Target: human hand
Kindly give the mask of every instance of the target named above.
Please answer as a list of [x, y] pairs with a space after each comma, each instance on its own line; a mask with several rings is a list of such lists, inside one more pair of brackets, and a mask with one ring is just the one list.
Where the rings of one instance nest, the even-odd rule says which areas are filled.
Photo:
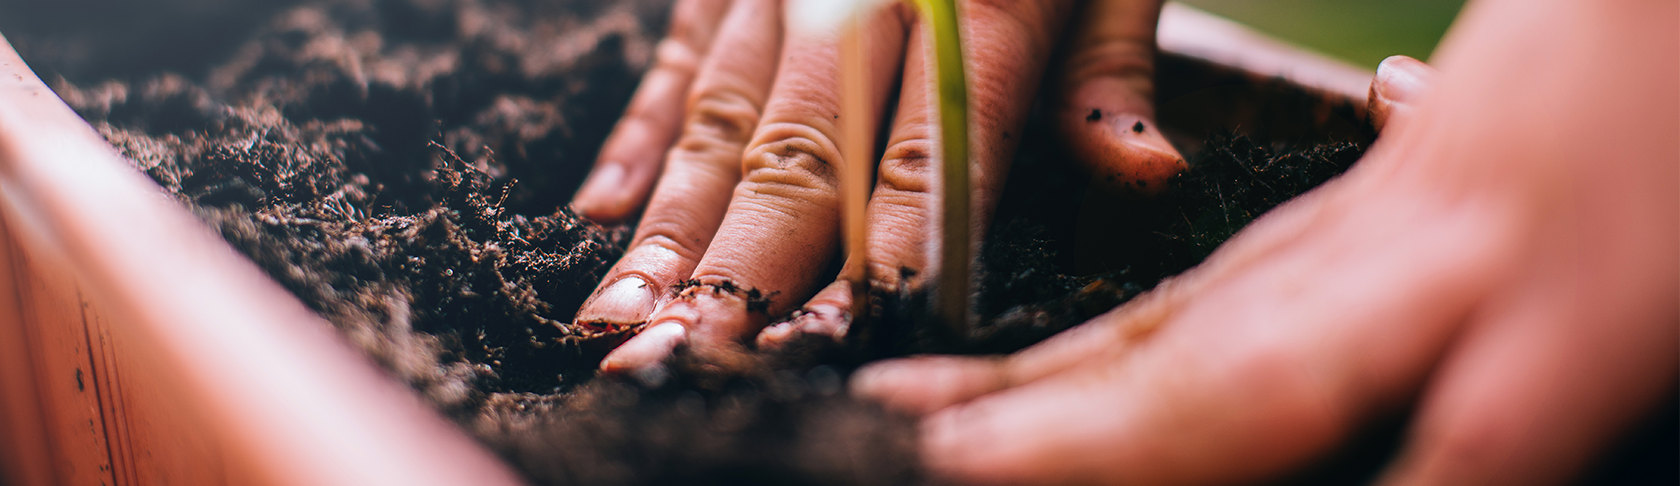
[[854, 376], [853, 392], [907, 412], [924, 414], [922, 448], [926, 464], [936, 477], [967, 483], [1226, 484], [1277, 476], [1325, 452], [1365, 421], [1416, 405], [1408, 443], [1379, 484], [1553, 484], [1566, 481], [1675, 385], [1680, 339], [1676, 295], [1680, 295], [1680, 153], [1672, 138], [1680, 129], [1680, 79], [1670, 64], [1680, 44], [1670, 22], [1680, 13], [1673, 2], [1494, 1], [1472, 4], [1437, 57], [1443, 70], [1430, 91], [1417, 82], [1431, 76], [1405, 60], [1385, 63], [1374, 90], [1392, 119], [1368, 157], [1343, 177], [1259, 219], [1201, 266], [1123, 307], [1017, 355], [1000, 358], [924, 357], [873, 365]]
[[[650, 72], [573, 205], [583, 216], [602, 221], [623, 221], [653, 191], [631, 247], [579, 312], [576, 321], [610, 328], [654, 324], [608, 356], [602, 370], [616, 372], [656, 365], [679, 341], [702, 347], [731, 344], [759, 332], [770, 315], [787, 314], [815, 293], [839, 245], [838, 174], [847, 162], [839, 153], [837, 38], [831, 33], [797, 32], [783, 26], [781, 0], [682, 1], [676, 7], [671, 39], [661, 44], [658, 65]], [[1089, 3], [1071, 41], [1067, 64], [1057, 69], [1061, 124], [1092, 166], [1127, 181], [1174, 174], [1184, 163], [1155, 127], [1152, 114], [1153, 40], [1159, 0], [1103, 0]], [[866, 28], [875, 119], [884, 119], [891, 88], [903, 83], [867, 215], [871, 285], [896, 289], [906, 268], [925, 279], [927, 247], [936, 205], [933, 132], [929, 117], [926, 51], [914, 12], [901, 3], [873, 12]], [[1076, 2], [1069, 0], [964, 3], [961, 11], [970, 82], [972, 211], [983, 222], [993, 209], [1041, 73]], [[769, 342], [795, 331], [834, 333], [844, 330], [851, 302], [850, 286], [836, 283], [807, 305], [809, 312], [796, 325], [767, 334]]]

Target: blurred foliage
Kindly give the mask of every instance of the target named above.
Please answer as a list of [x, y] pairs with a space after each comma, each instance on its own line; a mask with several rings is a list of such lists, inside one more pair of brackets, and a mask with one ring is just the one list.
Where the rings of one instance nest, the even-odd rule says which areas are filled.
[[1371, 68], [1390, 55], [1402, 54], [1426, 60], [1448, 28], [1465, 2], [1461, 0], [1178, 0], [1246, 24], [1283, 39]]

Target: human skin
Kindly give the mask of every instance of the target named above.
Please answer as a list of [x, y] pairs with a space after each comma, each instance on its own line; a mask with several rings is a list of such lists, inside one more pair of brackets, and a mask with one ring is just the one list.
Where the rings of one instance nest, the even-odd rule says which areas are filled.
[[[840, 251], [838, 175], [849, 162], [838, 153], [841, 140], [837, 34], [797, 30], [784, 25], [782, 0], [678, 0], [671, 35], [659, 48], [658, 63], [646, 78], [572, 205], [584, 217], [603, 222], [624, 221], [648, 201], [631, 246], [576, 315], [578, 321], [613, 327], [649, 326], [602, 361], [604, 372], [625, 372], [656, 366], [680, 342], [698, 350], [734, 345], [761, 332], [770, 316], [806, 309], [799, 319], [759, 336], [760, 345], [774, 345], [799, 332], [841, 334], [850, 320], [851, 286], [839, 281], [823, 290], [825, 273]], [[1031, 104], [1054, 49], [1067, 31], [1067, 61], [1054, 69], [1059, 123], [1088, 169], [1145, 188], [1183, 169], [1183, 159], [1156, 129], [1151, 105], [1155, 24], [1159, 0], [1029, 0], [1007, 1], [960, 1], [970, 91], [972, 212], [981, 223], [971, 228], [971, 239], [984, 234]], [[928, 102], [928, 51], [914, 10], [903, 2], [891, 2], [869, 15], [866, 30], [873, 119], [885, 121], [890, 90], [902, 86], [884, 154], [862, 162], [879, 168], [867, 211], [869, 281], [875, 288], [922, 285], [932, 273], [927, 263], [937, 197], [934, 133]], [[770, 299], [765, 309], [752, 309], [748, 297], [728, 288], [756, 290]], [[1076, 25], [1064, 26], [1076, 8], [1085, 8]], [[1086, 120], [1092, 111], [1107, 113], [1100, 122]]]
[[1434, 58], [1440, 72], [1431, 76], [1405, 62], [1386, 63], [1373, 90], [1384, 101], [1387, 127], [1367, 157], [1345, 175], [1257, 220], [1199, 267], [1122, 307], [1019, 354], [992, 358], [921, 357], [872, 365], [853, 376], [853, 393], [922, 416], [922, 454], [930, 473], [944, 481], [984, 484], [1227, 484], [1262, 480], [1304, 465], [1376, 417], [1414, 410], [1406, 445], [1378, 482], [1385, 485], [1488, 484], [1536, 485], [1565, 483], [1671, 390], [1680, 372], [1680, 80], [1680, 3], [1579, 0], [1482, 0], [1469, 6]]

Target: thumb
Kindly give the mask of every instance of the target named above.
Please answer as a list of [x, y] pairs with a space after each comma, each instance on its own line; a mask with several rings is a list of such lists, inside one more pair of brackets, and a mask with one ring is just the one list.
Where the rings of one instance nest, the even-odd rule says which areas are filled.
[[1167, 179], [1186, 168], [1185, 160], [1160, 132], [1154, 117], [1154, 66], [1156, 25], [1162, 8], [1160, 0], [1093, 0], [1086, 3], [1074, 18], [1067, 56], [1058, 73], [1060, 82], [1052, 87], [1056, 90], [1056, 123], [1077, 159], [1099, 184], [1119, 192], [1152, 194], [1164, 188]]
[[1372, 125], [1380, 132], [1396, 115], [1401, 116], [1414, 110], [1433, 83], [1433, 79], [1437, 71], [1432, 67], [1416, 59], [1405, 56], [1392, 56], [1382, 62], [1372, 83], [1368, 100], [1368, 109]]

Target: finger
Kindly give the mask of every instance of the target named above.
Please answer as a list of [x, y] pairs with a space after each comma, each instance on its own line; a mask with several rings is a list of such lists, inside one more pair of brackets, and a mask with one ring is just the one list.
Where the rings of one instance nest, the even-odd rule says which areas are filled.
[[837, 342], [844, 338], [852, 320], [851, 310], [853, 306], [852, 283], [845, 280], [839, 280], [826, 287], [808, 302], [790, 321], [767, 327], [760, 332], [756, 339], [756, 345], [761, 349], [770, 349], [783, 346], [805, 335], [814, 335], [830, 337]]
[[890, 290], [898, 288], [905, 273], [926, 274], [929, 231], [933, 224], [932, 213], [938, 201], [934, 192], [936, 172], [932, 157], [937, 151], [929, 106], [928, 51], [922, 29], [912, 26], [909, 35], [899, 101], [885, 150], [879, 165], [877, 180], [866, 209], [867, 273], [871, 287]]
[[1115, 191], [1150, 194], [1163, 190], [1169, 178], [1188, 167], [1183, 158], [1161, 133], [1153, 117], [1155, 33], [1161, 7], [1160, 0], [1093, 0], [1086, 3], [1073, 28], [1066, 59], [1060, 69], [1056, 114], [1057, 125], [1076, 157], [1101, 185]]
[[[1675, 342], [1680, 342], [1674, 317], [1592, 315], [1588, 320], [1560, 319], [1556, 313], [1527, 312], [1507, 317], [1471, 335], [1443, 366], [1443, 379], [1432, 387], [1410, 437], [1411, 443], [1380, 484], [1392, 486], [1450, 484], [1566, 484], [1625, 429], [1646, 413], [1675, 382]], [[1530, 309], [1547, 309], [1544, 302], [1524, 302]], [[1551, 299], [1572, 299], [1576, 295], [1553, 295]], [[1616, 307], [1597, 307], [1615, 313]], [[1672, 312], [1672, 303], [1662, 307]]]
[[[992, 392], [1027, 383], [1085, 364], [1106, 359], [1117, 359], [1152, 334], [1203, 291], [1235, 277], [1277, 253], [1293, 247], [1310, 229], [1335, 216], [1333, 200], [1362, 188], [1356, 184], [1372, 177], [1351, 177], [1340, 183], [1329, 185], [1303, 195], [1262, 216], [1193, 269], [1158, 284], [1154, 289], [1108, 312], [1004, 359], [889, 360], [868, 365], [854, 374], [850, 389], [855, 396], [873, 400], [905, 413], [921, 415]], [[923, 375], [938, 375], [951, 382], [939, 387], [927, 387]], [[1356, 170], [1349, 175], [1369, 171]]]
[[850, 388], [854, 396], [871, 400], [903, 413], [923, 415], [994, 392], [1029, 383], [1084, 364], [1106, 359], [1116, 359], [1158, 328], [1184, 300], [1184, 285], [1171, 281], [1121, 307], [1062, 333], [1019, 353], [1005, 357], [968, 358], [929, 356], [879, 362], [862, 367], [853, 376]]
[[657, 47], [655, 64], [644, 76], [625, 113], [605, 142], [591, 173], [574, 197], [571, 207], [582, 216], [598, 222], [613, 223], [629, 218], [648, 196], [667, 150], [677, 138], [683, 117], [682, 102], [689, 90], [697, 69], [706, 57], [730, 0], [681, 0], [674, 5], [670, 33]]
[[[1672, 223], [1680, 214], [1680, 195], [1674, 190], [1680, 171], [1673, 164], [1645, 166], [1662, 170], [1626, 170], [1647, 160], [1673, 159], [1677, 151], [1672, 144], [1657, 151], [1617, 158], [1617, 170], [1596, 162], [1581, 170], [1602, 172], [1571, 187], [1576, 200], [1544, 215], [1546, 231], [1527, 238], [1536, 257], [1484, 304], [1479, 321], [1464, 333], [1441, 364], [1420, 405], [1407, 448], [1381, 484], [1557, 484], [1570, 480], [1613, 440], [1675, 386], [1680, 358], [1680, 252], [1680, 228]], [[1598, 128], [1583, 134], [1572, 126], [1557, 132], [1599, 140], [1632, 128], [1633, 122], [1610, 120], [1589, 124]], [[1549, 147], [1533, 157], [1569, 158], [1597, 150], [1590, 145], [1559, 154]], [[1588, 120], [1624, 117], [1624, 112], [1588, 114]]]
[[[695, 269], [692, 279], [701, 285], [691, 287], [653, 316], [652, 323], [676, 322], [687, 328], [689, 346], [714, 346], [749, 338], [765, 325], [767, 315], [787, 313], [814, 293], [822, 272], [836, 253], [838, 238], [838, 171], [845, 163], [838, 151], [838, 52], [836, 32], [788, 32], [774, 86], [761, 121], [738, 166], [742, 177], [714, 241]], [[906, 25], [897, 8], [884, 9], [867, 26], [875, 116], [878, 120], [901, 59]], [[614, 352], [603, 365], [606, 370], [625, 370], [654, 365]]]
[[[960, 11], [969, 87], [971, 211], [975, 224], [970, 229], [971, 238], [978, 239], [984, 235], [1000, 195], [1031, 104], [1058, 32], [1071, 10], [1071, 1], [1034, 0], [1014, 2], [967, 2]], [[934, 162], [936, 131], [930, 105], [930, 48], [919, 27], [912, 31], [899, 104], [879, 171], [879, 179], [868, 208], [870, 276], [875, 287], [897, 288], [905, 272], [928, 277], [929, 230], [935, 222], [937, 166]]]
[[[954, 358], [891, 360], [868, 365], [854, 374], [850, 389], [855, 396], [876, 401], [904, 413], [922, 415], [990, 393], [1035, 381], [1090, 362], [1118, 359], [1159, 328], [1205, 289], [1240, 274], [1250, 266], [1287, 247], [1321, 219], [1326, 198], [1335, 198], [1335, 192], [1347, 193], [1343, 183], [1304, 195], [1257, 220], [1196, 268], [1158, 284], [1156, 288], [1115, 309], [1006, 358]], [[928, 386], [928, 376], [940, 376], [941, 386]]]
[[1380, 132], [1393, 118], [1409, 116], [1422, 101], [1422, 99], [1432, 84], [1437, 71], [1423, 62], [1407, 56], [1393, 56], [1386, 59], [1380, 64], [1376, 75], [1373, 80], [1368, 98], [1368, 112], [1373, 126]]
[[[1342, 212], [1307, 239], [1206, 289], [1162, 324], [1156, 334], [1118, 358], [1083, 363], [1047, 377], [939, 411], [924, 422], [923, 452], [936, 476], [984, 483], [1049, 478], [1051, 482], [1110, 482], [1148, 484], [1227, 483], [1255, 480], [1290, 470], [1336, 443], [1356, 422], [1395, 407], [1418, 386], [1458, 325], [1515, 261], [1497, 250], [1511, 242], [1490, 235], [1517, 235], [1499, 223], [1498, 209], [1459, 202], [1420, 208], [1417, 200], [1378, 198], [1390, 202]], [[1393, 228], [1354, 225], [1378, 213], [1388, 215]]]
[[[637, 335], [637, 339], [626, 343], [612, 351], [623, 359], [642, 362], [656, 363], [655, 366], [643, 367], [633, 370], [627, 370], [637, 372], [634, 376], [650, 386], [658, 386], [668, 370], [661, 368], [656, 365], [686, 340], [686, 331], [681, 325], [674, 323], [666, 323], [661, 325], [651, 326]], [[619, 372], [628, 371], [614, 368], [609, 372]]]
[[602, 285], [581, 308], [576, 320], [606, 328], [621, 328], [645, 322], [663, 296], [670, 296], [674, 285], [688, 277], [709, 244], [722, 219], [732, 189], [739, 180], [739, 156], [767, 98], [775, 69], [781, 29], [778, 2], [771, 0], [735, 0], [723, 22], [716, 46], [730, 55], [710, 56], [702, 67], [689, 100], [683, 136], [671, 150], [666, 167], [630, 247], [604, 278]]
[[[1119, 358], [1159, 328], [1205, 289], [1236, 276], [1254, 264], [1287, 247], [1320, 220], [1326, 204], [1320, 201], [1335, 197], [1334, 192], [1347, 192], [1343, 183], [1304, 195], [1255, 221], [1196, 268], [1158, 284], [1154, 289], [1115, 309], [1006, 358], [890, 360], [868, 365], [854, 374], [850, 389], [855, 396], [873, 400], [907, 414], [922, 415], [990, 393], [1038, 380], [1090, 362]], [[940, 376], [944, 386], [929, 387], [924, 376]]]
[[918, 356], [909, 358], [873, 363], [857, 370], [852, 377], [849, 388], [853, 396], [878, 403], [891, 410], [913, 416], [926, 415], [956, 404], [1011, 387], [1006, 359], [987, 357]]

